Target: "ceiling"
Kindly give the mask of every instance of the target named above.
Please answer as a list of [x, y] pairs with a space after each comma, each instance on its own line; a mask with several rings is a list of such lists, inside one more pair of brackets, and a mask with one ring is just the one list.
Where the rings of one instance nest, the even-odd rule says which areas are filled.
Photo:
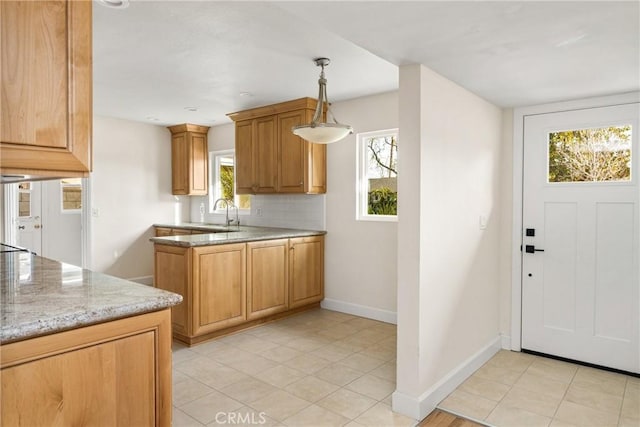
[[296, 1], [274, 2], [214, 1], [154, 1], [132, 0], [128, 9], [112, 9], [94, 4], [94, 110], [96, 114], [164, 125], [188, 122], [206, 125], [228, 124], [226, 113], [306, 96], [316, 97], [319, 70], [311, 59], [323, 55], [333, 60], [326, 70], [329, 101], [338, 101], [394, 90], [398, 88], [398, 65], [421, 63], [498, 106], [511, 107], [640, 90], [640, 1], [534, 1], [382, 1]]

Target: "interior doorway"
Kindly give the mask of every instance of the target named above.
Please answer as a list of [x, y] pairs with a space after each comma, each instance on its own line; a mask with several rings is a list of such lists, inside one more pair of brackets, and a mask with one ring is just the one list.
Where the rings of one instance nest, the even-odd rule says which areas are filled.
[[81, 266], [87, 266], [87, 242], [88, 236], [86, 224], [88, 219], [86, 206], [88, 205], [88, 180], [79, 178], [24, 182], [5, 185], [4, 237], [6, 243], [24, 247], [39, 255], [66, 263]]
[[521, 297], [522, 311], [521, 348], [625, 371], [640, 373], [640, 171], [638, 134], [639, 130], [640, 103], [588, 108], [524, 116], [522, 219]]

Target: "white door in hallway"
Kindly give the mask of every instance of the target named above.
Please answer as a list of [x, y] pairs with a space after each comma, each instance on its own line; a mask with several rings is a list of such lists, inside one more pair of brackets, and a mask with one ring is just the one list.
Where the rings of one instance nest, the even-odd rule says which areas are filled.
[[23, 247], [42, 256], [42, 215], [41, 192], [41, 182], [24, 182], [19, 184], [15, 184], [18, 188], [18, 214], [16, 218], [17, 226], [17, 245]]
[[523, 197], [522, 348], [632, 372], [640, 373], [640, 202], [640, 161], [639, 133], [640, 109], [638, 103], [622, 105], [526, 116], [524, 123]]

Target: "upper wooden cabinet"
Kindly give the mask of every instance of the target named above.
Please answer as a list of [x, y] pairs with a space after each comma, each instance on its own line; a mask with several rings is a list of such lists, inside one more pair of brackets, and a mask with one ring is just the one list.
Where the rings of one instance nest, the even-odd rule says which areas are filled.
[[275, 115], [261, 118], [246, 120], [236, 123], [236, 188], [236, 194], [249, 194], [272, 193], [277, 192], [277, 169], [278, 159], [277, 136], [277, 121]]
[[169, 127], [172, 135], [172, 194], [177, 195], [206, 195], [208, 192], [208, 153], [207, 134], [209, 127], [191, 124], [183, 124]]
[[326, 193], [326, 146], [309, 142], [293, 134], [290, 129], [296, 125], [311, 122], [317, 101], [309, 97], [229, 114], [227, 115], [236, 123], [236, 194], [296, 193], [317, 194]]
[[15, 175], [59, 177], [87, 177], [92, 167], [92, 1], [0, 1], [0, 49], [2, 56], [0, 63], [1, 90], [0, 127], [0, 172], [4, 175]]

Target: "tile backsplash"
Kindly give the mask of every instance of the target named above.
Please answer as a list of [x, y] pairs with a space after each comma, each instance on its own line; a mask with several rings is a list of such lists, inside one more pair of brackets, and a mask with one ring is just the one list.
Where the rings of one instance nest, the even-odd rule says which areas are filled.
[[[245, 225], [264, 226], [300, 229], [326, 230], [325, 212], [326, 200], [326, 195], [251, 195], [251, 214], [240, 215], [240, 222]], [[205, 222], [224, 223], [223, 215], [217, 214], [209, 214], [208, 197], [191, 197], [191, 221], [200, 223], [200, 203], [205, 203], [206, 211], [204, 218]]]

